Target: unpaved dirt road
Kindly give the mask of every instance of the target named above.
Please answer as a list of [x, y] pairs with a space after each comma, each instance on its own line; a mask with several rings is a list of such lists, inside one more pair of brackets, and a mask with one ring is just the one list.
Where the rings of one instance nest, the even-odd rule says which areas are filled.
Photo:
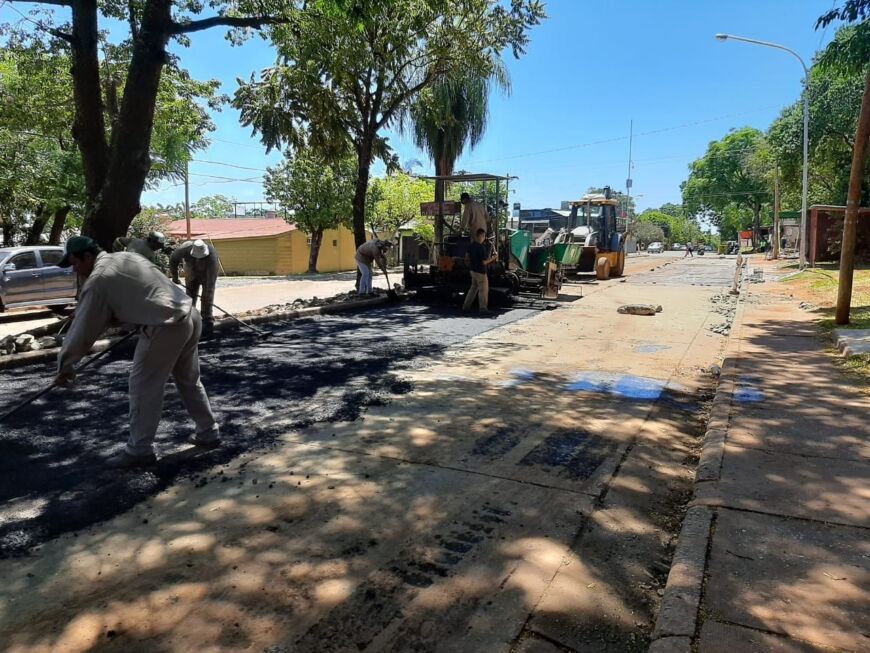
[[[41, 651], [498, 651], [525, 652], [645, 650], [690, 482], [711, 379], [698, 370], [716, 361], [725, 340], [709, 329], [723, 320], [709, 300], [731, 282], [734, 260], [710, 258], [632, 262], [627, 281], [565, 286], [562, 306], [551, 312], [511, 311], [489, 320], [465, 316], [452, 309], [404, 305], [280, 325], [266, 342], [238, 335], [203, 348], [204, 380], [224, 425], [225, 447], [201, 454], [182, 443], [190, 428], [171, 388], [158, 441], [162, 459], [154, 471], [120, 474], [102, 469], [102, 457], [121, 446], [125, 430], [127, 357], [123, 352], [79, 385], [21, 413], [0, 434], [0, 586], [0, 648], [18, 653]], [[49, 365], [1, 373], [0, 403], [6, 405], [48, 378]], [[657, 302], [665, 310], [653, 317], [616, 314], [619, 304]]]

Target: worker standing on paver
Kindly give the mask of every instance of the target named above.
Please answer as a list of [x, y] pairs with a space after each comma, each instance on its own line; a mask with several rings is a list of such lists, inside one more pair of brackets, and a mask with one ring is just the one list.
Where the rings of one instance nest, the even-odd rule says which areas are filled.
[[203, 324], [202, 333], [205, 338], [212, 337], [214, 328], [213, 305], [216, 283], [220, 266], [219, 258], [216, 249], [202, 240], [198, 239], [193, 241], [187, 241], [174, 250], [170, 258], [170, 274], [174, 283], [180, 283], [178, 272], [179, 266], [183, 263], [185, 278], [185, 286], [188, 296], [196, 303], [197, 297], [201, 291], [200, 311]]
[[360, 296], [374, 294], [372, 286], [373, 268], [373, 263], [376, 261], [380, 269], [386, 274], [386, 253], [392, 246], [392, 242], [375, 238], [363, 244], [357, 249], [355, 257], [360, 274], [358, 293]]
[[460, 201], [464, 208], [461, 220], [461, 228], [469, 234], [469, 238], [472, 242], [476, 242], [476, 234], [479, 229], [483, 229], [486, 234], [489, 228], [489, 218], [485, 206], [479, 202], [473, 201], [468, 193], [463, 192], [460, 197]]
[[75, 380], [75, 365], [89, 350], [111, 320], [134, 325], [140, 328], [129, 381], [130, 423], [129, 438], [124, 451], [108, 460], [109, 466], [126, 468], [152, 464], [156, 461], [153, 442], [161, 416], [166, 382], [171, 373], [179, 394], [197, 429], [190, 441], [199, 446], [212, 447], [219, 444], [219, 430], [206, 393], [200, 379], [198, 344], [202, 322], [189, 297], [142, 257], [128, 252], [108, 254], [102, 251], [94, 240], [82, 235], [67, 240], [65, 257], [57, 264], [62, 267], [72, 266], [84, 281], [75, 315], [58, 357], [57, 385], [66, 386]]
[[485, 245], [486, 231], [480, 227], [475, 234], [475, 241], [470, 244], [467, 251], [467, 256], [471, 277], [471, 284], [463, 305], [463, 310], [468, 311], [477, 297], [480, 314], [488, 314], [488, 285], [487, 266], [498, 258], [495, 254], [490, 255]]
[[114, 240], [112, 248], [114, 252], [118, 252], [125, 251], [138, 254], [144, 257], [152, 263], [157, 263], [156, 253], [165, 249], [165, 238], [164, 234], [158, 231], [153, 231], [145, 238], [118, 237]]

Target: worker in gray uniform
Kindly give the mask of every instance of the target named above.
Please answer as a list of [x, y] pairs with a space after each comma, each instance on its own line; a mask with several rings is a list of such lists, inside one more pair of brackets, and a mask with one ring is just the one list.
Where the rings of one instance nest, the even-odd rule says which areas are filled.
[[214, 322], [213, 313], [213, 305], [216, 283], [220, 266], [218, 254], [214, 247], [200, 239], [192, 241], [187, 241], [175, 249], [170, 258], [170, 275], [174, 283], [180, 283], [178, 272], [179, 267], [183, 262], [186, 292], [195, 304], [197, 297], [201, 292], [200, 312], [202, 317], [203, 327], [202, 332], [204, 337], [211, 337], [213, 333]]
[[153, 443], [161, 416], [166, 382], [171, 373], [183, 403], [197, 429], [190, 441], [199, 446], [212, 447], [219, 444], [219, 429], [200, 378], [198, 346], [202, 322], [190, 298], [144, 258], [130, 252], [106, 253], [90, 237], [76, 236], [67, 241], [65, 255], [58, 266], [72, 267], [84, 282], [73, 320], [58, 357], [57, 384], [64, 387], [75, 380], [75, 365], [89, 350], [111, 321], [135, 325], [140, 329], [129, 378], [130, 432], [124, 452], [107, 460], [112, 467], [133, 467], [152, 464], [156, 461]]
[[358, 295], [370, 295], [374, 294], [372, 285], [373, 269], [373, 263], [376, 262], [382, 271], [386, 274], [386, 253], [392, 245], [392, 242], [375, 238], [364, 243], [356, 251], [355, 257], [360, 275], [358, 291]]
[[489, 230], [489, 217], [485, 206], [479, 202], [473, 201], [468, 193], [463, 192], [460, 197], [460, 201], [463, 206], [463, 211], [461, 221], [461, 226], [463, 230], [468, 232], [470, 241], [474, 243], [477, 239], [477, 233], [479, 229], [483, 229], [486, 234]]
[[112, 246], [113, 252], [118, 252], [125, 251], [138, 254], [144, 257], [152, 263], [157, 263], [156, 253], [165, 249], [165, 238], [164, 234], [158, 231], [153, 231], [145, 238], [123, 237], [119, 237], [115, 239]]

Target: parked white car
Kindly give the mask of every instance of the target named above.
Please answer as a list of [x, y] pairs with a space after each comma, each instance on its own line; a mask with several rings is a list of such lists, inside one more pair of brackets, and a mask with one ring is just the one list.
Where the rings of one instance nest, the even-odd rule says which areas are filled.
[[659, 242], [653, 242], [648, 245], [646, 249], [647, 253], [661, 253], [664, 251], [664, 247], [663, 243]]

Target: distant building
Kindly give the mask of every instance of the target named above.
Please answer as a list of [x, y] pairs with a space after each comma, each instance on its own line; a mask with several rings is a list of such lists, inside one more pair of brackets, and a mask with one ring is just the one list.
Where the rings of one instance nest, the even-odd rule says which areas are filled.
[[[276, 217], [253, 218], [191, 219], [191, 239], [201, 239], [212, 244], [219, 254], [224, 275], [286, 275], [307, 272], [310, 253], [310, 237], [296, 226]], [[336, 230], [328, 230], [324, 232], [317, 264], [318, 272], [331, 272], [356, 269], [355, 256], [356, 249], [352, 232], [343, 226]], [[185, 220], [176, 220], [166, 225], [165, 230], [171, 238], [181, 241], [186, 239], [187, 228]]]

